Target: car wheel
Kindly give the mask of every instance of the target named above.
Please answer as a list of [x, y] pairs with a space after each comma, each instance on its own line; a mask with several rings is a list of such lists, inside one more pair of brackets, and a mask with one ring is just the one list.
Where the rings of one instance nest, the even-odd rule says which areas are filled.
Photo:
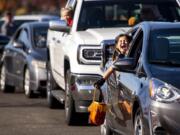
[[0, 87], [1, 91], [5, 93], [6, 92], [14, 92], [15, 88], [15, 87], [7, 85], [6, 82], [6, 74], [5, 67], [3, 64], [1, 68], [0, 82]]
[[100, 127], [100, 131], [101, 135], [113, 135], [113, 133], [108, 124], [106, 120], [106, 117], [104, 121], [104, 122]]
[[134, 135], [145, 135], [145, 134], [144, 131], [145, 133], [144, 127], [142, 114], [140, 110], [140, 107], [136, 112], [135, 116], [134, 129]]
[[52, 95], [52, 90], [56, 89], [58, 87], [54, 79], [53, 78], [50, 68], [49, 70], [48, 68], [47, 73], [47, 100], [49, 108], [53, 108], [51, 109], [56, 108], [60, 105], [60, 104], [58, 100]]
[[34, 97], [34, 94], [32, 90], [31, 91], [30, 82], [30, 73], [28, 69], [26, 69], [24, 75], [24, 90], [26, 97], [30, 98]]
[[69, 69], [66, 73], [66, 82], [65, 80], [66, 84], [65, 97], [65, 112], [66, 122], [68, 125], [72, 125], [74, 122], [74, 118], [77, 116], [75, 116], [76, 114], [74, 105], [74, 101], [70, 92], [70, 82], [71, 78], [69, 77], [71, 76], [70, 73]]

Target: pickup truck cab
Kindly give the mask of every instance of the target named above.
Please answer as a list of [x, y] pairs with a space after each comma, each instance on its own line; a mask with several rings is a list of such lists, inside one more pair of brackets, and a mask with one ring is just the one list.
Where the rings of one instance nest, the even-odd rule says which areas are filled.
[[[68, 0], [66, 7], [70, 7], [74, 9], [73, 24], [71, 28], [67, 26], [66, 22], [62, 20], [50, 22], [50, 28], [48, 32], [48, 37], [47, 41], [49, 49], [49, 53], [48, 76], [49, 80], [48, 82], [47, 97], [50, 108], [53, 108], [57, 101], [60, 101], [63, 105], [65, 102], [65, 111], [66, 121], [68, 125], [73, 124], [76, 113], [87, 113], [87, 108], [90, 104], [92, 100], [93, 90], [94, 89], [93, 84], [101, 75], [102, 73], [99, 67], [101, 60], [101, 47], [108, 44], [114, 45], [114, 39], [118, 34], [126, 32], [129, 28], [128, 21], [131, 16], [135, 16], [139, 14], [142, 7], [150, 7], [154, 12], [156, 8], [156, 12], [154, 14], [156, 18], [163, 18], [164, 20], [168, 20], [168, 15], [159, 10], [162, 5], [166, 5], [166, 9], [170, 14], [175, 16], [175, 9], [171, 9], [174, 5], [175, 1], [169, 0], [162, 2], [161, 0], [153, 1], [147, 1], [139, 2], [139, 0], [131, 0], [127, 1], [121, 0]], [[172, 17], [171, 21], [178, 20], [179, 18]]]

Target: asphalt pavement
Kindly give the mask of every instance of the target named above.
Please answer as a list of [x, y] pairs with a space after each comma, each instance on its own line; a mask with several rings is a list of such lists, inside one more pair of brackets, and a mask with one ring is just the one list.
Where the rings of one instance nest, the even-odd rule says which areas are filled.
[[38, 97], [39, 98], [28, 99], [22, 92], [8, 93], [2, 93], [0, 90], [0, 135], [99, 135], [100, 133], [100, 128], [96, 126], [92, 126], [86, 123], [80, 123], [74, 126], [68, 126], [65, 124], [64, 113], [64, 109], [50, 109], [47, 107], [47, 103], [46, 98]]

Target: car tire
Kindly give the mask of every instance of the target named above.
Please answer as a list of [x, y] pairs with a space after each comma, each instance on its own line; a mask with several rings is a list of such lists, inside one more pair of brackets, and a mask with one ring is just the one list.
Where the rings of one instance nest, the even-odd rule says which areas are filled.
[[66, 84], [65, 88], [66, 86], [65, 91], [65, 116], [67, 125], [72, 125], [74, 124], [77, 113], [75, 111], [74, 101], [70, 92], [70, 83], [71, 77], [70, 79], [71, 75], [70, 71], [69, 69], [66, 73], [66, 78], [65, 82]]
[[113, 135], [113, 132], [110, 128], [108, 124], [106, 119], [108, 118], [105, 118], [104, 122], [100, 127], [100, 131], [101, 135]]
[[30, 72], [26, 67], [24, 74], [24, 81], [23, 85], [24, 83], [23, 89], [24, 87], [25, 96], [29, 98], [33, 98], [35, 95], [33, 91], [31, 90], [30, 81]]
[[4, 65], [2, 65], [1, 69], [0, 82], [0, 87], [1, 91], [5, 93], [8, 92], [14, 92], [15, 91], [15, 87], [13, 86], [7, 85], [6, 82], [6, 70]]
[[60, 107], [60, 103], [52, 94], [52, 90], [57, 89], [58, 89], [58, 86], [55, 81], [52, 75], [52, 73], [50, 67], [48, 67], [47, 70], [47, 100], [49, 108], [53, 109], [58, 107], [59, 105]]
[[135, 115], [134, 129], [134, 135], [145, 135], [145, 131], [144, 126], [143, 118], [140, 108], [138, 108]]

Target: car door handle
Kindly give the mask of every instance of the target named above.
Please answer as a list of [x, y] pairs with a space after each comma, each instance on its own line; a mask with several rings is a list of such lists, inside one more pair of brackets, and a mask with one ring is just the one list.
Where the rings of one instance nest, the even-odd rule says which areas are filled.
[[60, 44], [61, 43], [60, 40], [57, 40], [56, 43]]

